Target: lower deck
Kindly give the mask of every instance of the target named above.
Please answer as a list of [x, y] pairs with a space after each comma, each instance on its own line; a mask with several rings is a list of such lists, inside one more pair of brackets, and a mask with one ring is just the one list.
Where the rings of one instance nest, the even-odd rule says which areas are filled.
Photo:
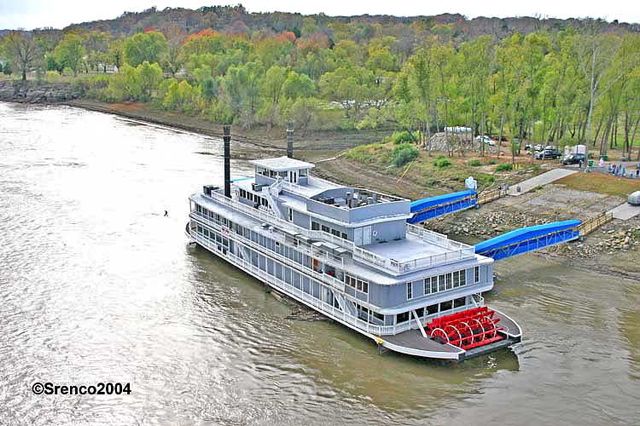
[[499, 324], [505, 330], [498, 332], [504, 336], [504, 339], [487, 345], [468, 350], [464, 350], [456, 346], [449, 344], [443, 344], [429, 338], [424, 337], [419, 329], [411, 329], [395, 335], [390, 336], [386, 336], [378, 342], [383, 346], [394, 351], [410, 355], [430, 358], [447, 359], [455, 360], [459, 361], [484, 354], [513, 345], [521, 340], [522, 333], [518, 324], [505, 314], [494, 310], [496, 317], [499, 318]]
[[[264, 269], [252, 262], [249, 257], [235, 254], [233, 249], [224, 248], [200, 234], [189, 232], [189, 236], [199, 245], [261, 281], [301, 303], [346, 326], [370, 338], [379, 344], [396, 352], [420, 357], [460, 361], [473, 354], [478, 355], [487, 351], [482, 347], [467, 351], [449, 344], [441, 344], [434, 340], [424, 337], [419, 329], [412, 329], [418, 324], [412, 324], [412, 320], [400, 326], [388, 327], [368, 323], [342, 309], [346, 301], [344, 295], [334, 294], [336, 298], [340, 297], [341, 303], [336, 302], [329, 304], [307, 292], [302, 288], [291, 284], [270, 273], [269, 268]], [[520, 340], [520, 328], [506, 315], [496, 312], [500, 317], [502, 325], [509, 337], [490, 347], [505, 347]], [[326, 288], [333, 293], [336, 289]], [[228, 238], [233, 239], [233, 235], [229, 233]], [[244, 248], [250, 252], [249, 247]], [[488, 344], [486, 349], [490, 348]]]

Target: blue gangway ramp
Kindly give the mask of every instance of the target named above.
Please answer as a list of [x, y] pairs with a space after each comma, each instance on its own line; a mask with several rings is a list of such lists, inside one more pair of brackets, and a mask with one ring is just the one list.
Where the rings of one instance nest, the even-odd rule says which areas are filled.
[[569, 220], [520, 228], [506, 233], [474, 245], [476, 253], [498, 260], [521, 254], [579, 238], [580, 234], [577, 228], [582, 222], [579, 220]]
[[477, 206], [477, 192], [474, 190], [466, 190], [458, 192], [420, 199], [411, 202], [411, 212], [414, 215], [406, 221], [413, 224], [420, 222], [447, 214]]

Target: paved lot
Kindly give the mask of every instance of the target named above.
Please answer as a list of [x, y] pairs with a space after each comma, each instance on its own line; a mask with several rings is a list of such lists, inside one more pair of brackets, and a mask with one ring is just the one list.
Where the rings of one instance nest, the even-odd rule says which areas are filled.
[[[509, 189], [508, 195], [519, 196], [532, 190], [537, 187], [546, 185], [569, 175], [576, 173], [578, 170], [572, 170], [559, 168], [551, 170], [512, 186]], [[520, 191], [517, 191], [519, 187]]]
[[630, 204], [625, 202], [625, 203], [618, 206], [609, 211], [613, 213], [614, 218], [623, 220], [627, 220], [636, 216], [640, 214], [640, 206], [633, 206]]

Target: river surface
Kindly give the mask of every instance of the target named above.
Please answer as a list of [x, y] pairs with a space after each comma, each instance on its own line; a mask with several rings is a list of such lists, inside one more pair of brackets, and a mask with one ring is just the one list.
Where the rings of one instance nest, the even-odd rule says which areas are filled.
[[[187, 196], [208, 183], [222, 183], [221, 141], [196, 135], [132, 122], [114, 116], [67, 107], [24, 106], [0, 103], [0, 424], [130, 423], [297, 424], [640, 424], [640, 284], [528, 255], [501, 262], [495, 269], [501, 278], [486, 302], [515, 318], [525, 331], [524, 341], [513, 349], [449, 366], [389, 353], [380, 355], [373, 343], [336, 324], [288, 319], [295, 307], [271, 296], [260, 283], [202, 250], [187, 248], [183, 231], [188, 209]], [[85, 385], [109, 381], [131, 384], [131, 395], [33, 395], [33, 382]], [[249, 164], [232, 161], [234, 177], [249, 174]]]

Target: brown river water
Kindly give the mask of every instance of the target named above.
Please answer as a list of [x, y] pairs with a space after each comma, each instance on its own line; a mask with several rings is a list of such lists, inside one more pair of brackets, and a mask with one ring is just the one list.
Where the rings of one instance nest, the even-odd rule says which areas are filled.
[[[196, 135], [129, 121], [114, 116], [67, 107], [24, 106], [0, 103], [0, 424], [191, 424], [196, 422], [228, 424], [640, 424], [640, 284], [529, 254], [500, 262], [495, 269], [501, 278], [485, 301], [516, 319], [525, 331], [524, 341], [512, 349], [451, 366], [378, 351], [373, 343], [335, 323], [287, 319], [295, 307], [274, 298], [258, 282], [200, 249], [188, 248], [183, 231], [188, 209], [187, 196], [208, 183], [221, 183], [221, 141]], [[130, 383], [130, 395], [34, 395], [31, 385], [36, 382], [75, 385], [109, 382]], [[232, 162], [234, 176], [247, 175], [251, 169], [245, 161]]]

